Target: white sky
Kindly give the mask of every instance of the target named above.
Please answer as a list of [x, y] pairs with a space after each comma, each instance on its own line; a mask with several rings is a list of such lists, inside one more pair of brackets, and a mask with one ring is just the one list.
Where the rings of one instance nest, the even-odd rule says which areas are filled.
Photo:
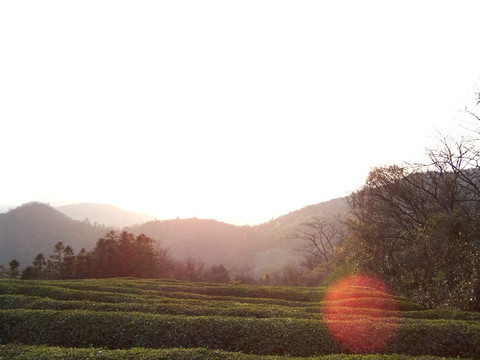
[[455, 127], [465, 104], [470, 104], [480, 79], [480, 1], [258, 1], [171, 1], [0, 1], [0, 204], [17, 205], [38, 199], [56, 205], [86, 201], [112, 204], [129, 210], [146, 212], [160, 219], [197, 216], [239, 224], [256, 224], [311, 204], [350, 194], [362, 185], [371, 167], [420, 159], [426, 147], [435, 143], [436, 130], [447, 131]]

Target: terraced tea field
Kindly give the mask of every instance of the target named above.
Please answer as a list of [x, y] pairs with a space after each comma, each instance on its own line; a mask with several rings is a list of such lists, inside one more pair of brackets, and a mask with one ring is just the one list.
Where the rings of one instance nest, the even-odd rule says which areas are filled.
[[0, 280], [0, 359], [269, 359], [411, 359], [480, 358], [480, 314], [446, 310], [426, 310], [406, 300], [393, 297], [385, 290], [366, 281], [359, 283], [347, 282], [340, 287], [322, 288], [305, 288], [196, 283], [166, 280], [121, 279], [51, 281]]

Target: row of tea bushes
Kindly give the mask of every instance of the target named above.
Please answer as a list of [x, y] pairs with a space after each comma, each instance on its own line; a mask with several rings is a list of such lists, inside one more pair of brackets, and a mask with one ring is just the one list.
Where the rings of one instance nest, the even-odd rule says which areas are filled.
[[[112, 291], [112, 288], [108, 286], [103, 289], [99, 280], [94, 282], [85, 281], [91, 285], [94, 284], [97, 286], [89, 286], [89, 290], [60, 286], [63, 284], [68, 284], [68, 282], [42, 282], [28, 281], [30, 282], [0, 280], [0, 294], [37, 296], [43, 298], [47, 297], [52, 299], [70, 301], [84, 301], [84, 300], [97, 302], [120, 303], [129, 302], [136, 303], [140, 302], [147, 303], [161, 303], [173, 302], [177, 299], [183, 300], [180, 302], [183, 306], [186, 300], [189, 300], [205, 307], [206, 301], [212, 302], [217, 301], [274, 305], [305, 308], [306, 306], [315, 307], [321, 306], [323, 302], [306, 302], [272, 298], [244, 297], [212, 295], [204, 295], [191, 292], [185, 293], [180, 292], [164, 293], [155, 293], [149, 292], [145, 294], [123, 293], [119, 291]], [[408, 301], [399, 299], [396, 302], [400, 310], [405, 311], [422, 310], [423, 308], [416, 304]], [[373, 307], [379, 302], [385, 302], [385, 299], [380, 299], [376, 297], [365, 297], [360, 299], [355, 299], [356, 304], [363, 303], [365, 307]], [[337, 306], [346, 306], [351, 299], [345, 299], [337, 302]]]
[[153, 302], [158, 303], [159, 301], [170, 302], [176, 299], [184, 301], [187, 300], [203, 304], [207, 301], [235, 301], [244, 303], [261, 304], [269, 304], [289, 306], [297, 306], [301, 307], [305, 306], [306, 302], [267, 298], [249, 298], [229, 296], [213, 296], [197, 294], [192, 292], [173, 292], [169, 293], [155, 292], [150, 291], [146, 293], [138, 294], [128, 292], [114, 291], [109, 287], [97, 286], [88, 290], [77, 289], [69, 287], [59, 286], [57, 281], [47, 282], [0, 280], [0, 294], [14, 294], [45, 297], [61, 300], [87, 300], [92, 301], [117, 303], [122, 302]]
[[103, 311], [137, 312], [159, 314], [183, 315], [198, 316], [225, 316], [248, 317], [264, 318], [281, 317], [308, 318], [312, 319], [319, 318], [319, 305], [314, 305], [303, 307], [294, 307], [266, 304], [261, 305], [257, 304], [233, 302], [219, 301], [196, 302], [192, 304], [190, 301], [160, 302], [133, 302], [111, 303], [89, 301], [69, 300], [58, 300], [36, 296], [16, 295], [0, 295], [0, 309], [21, 309], [44, 310], [80, 310]]
[[[159, 280], [141, 280], [121, 279], [95, 279], [63, 281], [55, 281], [55, 286], [70, 289], [93, 291], [104, 291], [112, 293], [116, 293], [140, 295], [164, 295], [180, 293], [198, 295], [228, 297], [264, 298], [282, 300], [304, 302], [318, 301], [323, 295], [324, 289], [283, 287], [269, 286], [253, 286], [238, 284], [219, 284], [179, 282]], [[25, 280], [16, 282], [29, 286], [50, 286], [52, 281]], [[133, 287], [132, 282], [136, 284]]]
[[[286, 306], [270, 304], [243, 303], [235, 301], [208, 301], [161, 298], [156, 301], [151, 301], [124, 302], [111, 303], [85, 300], [58, 300], [47, 297], [20, 295], [8, 295], [2, 294], [0, 298], [0, 309], [62, 310], [120, 311], [125, 312], [141, 312], [159, 314], [186, 315], [195, 316], [231, 316], [264, 318], [281, 317], [285, 318], [289, 317], [309, 319], [319, 319], [321, 315], [321, 303], [317, 304], [306, 303], [303, 307]], [[440, 310], [406, 311], [402, 312], [368, 309], [367, 316], [375, 316], [375, 312], [380, 316], [393, 316], [405, 318], [432, 319], [471, 320], [480, 321], [480, 313], [466, 312], [455, 310]], [[338, 307], [338, 311], [346, 314], [351, 313], [359, 315], [360, 309]], [[330, 306], [330, 310], [335, 309]]]
[[[168, 296], [168, 294], [183, 294], [211, 296], [246, 298], [260, 298], [293, 301], [296, 302], [319, 302], [324, 295], [326, 287], [309, 288], [303, 287], [269, 286], [256, 286], [237, 284], [195, 283], [182, 281], [150, 280], [136, 280], [121, 278], [115, 278], [113, 279], [98, 279], [55, 281], [55, 286], [71, 289], [94, 291], [104, 291], [112, 293], [117, 293], [141, 295], [145, 295]], [[365, 288], [360, 288], [356, 289], [348, 289], [348, 298], [374, 298], [384, 297], [389, 298], [389, 294], [383, 294], [377, 290]], [[52, 281], [26, 280], [21, 282], [29, 287], [34, 286], [50, 286]]]
[[[264, 355], [278, 355], [309, 356], [341, 353], [346, 350], [332, 341], [328, 333], [326, 326], [322, 321], [305, 319], [279, 318], [262, 319], [213, 316], [192, 316], [162, 315], [128, 312], [113, 312], [29, 310], [0, 310], [0, 343], [5, 344], [16, 342], [34, 345], [39, 344], [67, 347], [106, 347], [112, 349], [126, 349], [134, 347], [159, 348], [189, 348], [198, 347]], [[480, 357], [480, 323], [468, 321], [404, 319], [393, 340], [385, 349], [385, 353], [395, 353], [409, 355], [428, 355], [443, 356]], [[340, 327], [350, 328], [349, 322], [339, 322]]]
[[88, 360], [92, 359], [101, 360], [135, 360], [139, 359], [146, 360], [454, 360], [443, 357], [425, 356], [416, 357], [404, 355], [356, 355], [338, 354], [315, 357], [302, 358], [286, 356], [268, 356], [245, 354], [237, 352], [227, 352], [219, 350], [211, 350], [202, 348], [186, 349], [158, 349], [136, 348], [125, 350], [110, 350], [102, 348], [69, 348], [38, 346], [30, 346], [14, 344], [0, 345], [0, 360], [7, 360]]

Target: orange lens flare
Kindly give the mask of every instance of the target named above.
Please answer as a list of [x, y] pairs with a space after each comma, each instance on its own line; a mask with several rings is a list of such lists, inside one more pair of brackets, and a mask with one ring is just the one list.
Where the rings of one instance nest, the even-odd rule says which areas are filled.
[[379, 352], [385, 349], [396, 333], [400, 324], [400, 315], [397, 303], [386, 287], [380, 280], [364, 275], [351, 275], [337, 281], [328, 288], [323, 299], [325, 303], [322, 313], [323, 318], [332, 337], [349, 352], [358, 353], [368, 353]]

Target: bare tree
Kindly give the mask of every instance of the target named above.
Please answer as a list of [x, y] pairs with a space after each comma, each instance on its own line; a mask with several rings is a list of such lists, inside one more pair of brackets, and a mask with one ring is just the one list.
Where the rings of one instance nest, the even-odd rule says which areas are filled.
[[330, 272], [334, 270], [334, 266], [332, 266], [332, 256], [337, 245], [343, 239], [343, 232], [341, 223], [337, 220], [319, 217], [315, 217], [308, 221], [302, 224], [291, 237], [294, 239], [303, 241], [304, 246], [301, 250], [304, 255], [304, 259], [302, 265], [309, 270], [313, 270], [319, 267]]
[[480, 305], [480, 279], [476, 270], [480, 265], [480, 215], [480, 156], [474, 140], [466, 137], [455, 139], [447, 136], [442, 138], [438, 147], [428, 151], [429, 163], [376, 168], [371, 171], [364, 186], [348, 198], [350, 210], [349, 233], [351, 257], [362, 270], [378, 273], [389, 281], [391, 285], [406, 296], [411, 295], [428, 306], [448, 305], [460, 306], [466, 309], [478, 309]]

